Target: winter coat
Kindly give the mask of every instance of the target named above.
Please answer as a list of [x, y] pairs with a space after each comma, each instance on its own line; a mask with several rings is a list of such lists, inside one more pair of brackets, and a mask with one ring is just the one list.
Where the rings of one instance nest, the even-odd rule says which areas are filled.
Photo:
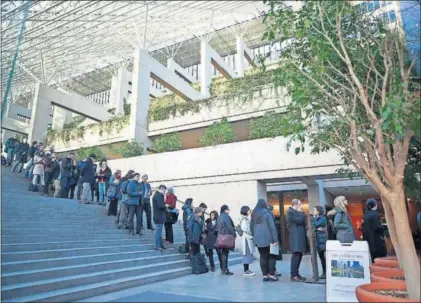
[[236, 238], [236, 234], [233, 222], [231, 218], [228, 214], [224, 213], [223, 213], [219, 216], [218, 221], [218, 234], [225, 235], [231, 234], [232, 235]]
[[44, 173], [44, 156], [42, 156], [38, 154], [36, 154], [34, 158], [34, 163], [35, 165], [33, 170], [33, 174], [35, 175], [39, 175]]
[[20, 142], [16, 150], [16, 160], [20, 162], [27, 162], [27, 154], [29, 149], [29, 145], [28, 143]]
[[[114, 175], [112, 175], [109, 181], [109, 191], [113, 191], [115, 193], [115, 197], [110, 199], [118, 199], [120, 191], [120, 183], [116, 176]], [[108, 195], [108, 190], [107, 193]]]
[[90, 183], [92, 184], [95, 180], [95, 168], [93, 162], [91, 158], [87, 158], [84, 162], [83, 166], [82, 166], [80, 174], [82, 177], [82, 182], [85, 183]]
[[30, 146], [32, 147], [29, 147], [28, 152], [28, 156], [29, 158], [33, 158], [37, 150], [38, 149], [34, 146]]
[[352, 243], [356, 238], [352, 223], [350, 218], [348, 214], [346, 213], [341, 209], [337, 207], [335, 207], [335, 211], [336, 211], [334, 219], [334, 228], [336, 232], [336, 238], [342, 243]]
[[299, 212], [290, 206], [287, 212], [287, 221], [289, 233], [290, 248], [291, 252], [299, 252], [304, 253], [306, 250], [306, 232], [305, 225], [306, 227], [305, 217], [303, 212]]
[[167, 212], [165, 203], [165, 199], [163, 194], [157, 191], [154, 195], [152, 199], [153, 215], [153, 220], [155, 224], [163, 224], [166, 222]]
[[182, 208], [183, 212], [183, 227], [185, 232], [187, 232], [187, 224], [188, 220], [193, 213], [192, 209], [191, 204], [184, 204]]
[[53, 180], [55, 180], [59, 178], [60, 172], [60, 165], [57, 160], [54, 160], [53, 163], [52, 176]]
[[125, 187], [127, 190], [127, 186], [130, 181], [130, 180], [124, 178], [124, 176], [120, 182], [120, 186], [119, 191], [120, 192], [118, 197], [123, 203], [127, 203], [128, 199], [128, 195], [122, 192]]
[[140, 186], [138, 181], [134, 180], [130, 180], [127, 186], [127, 193], [128, 197], [127, 204], [130, 205], [139, 205], [140, 191]]
[[203, 227], [203, 222], [201, 218], [194, 215], [191, 215], [189, 219], [187, 225], [187, 240], [189, 243], [200, 244], [201, 240], [201, 234]]
[[61, 178], [69, 178], [72, 176], [73, 172], [73, 168], [74, 168], [72, 159], [68, 157], [67, 157], [63, 159], [61, 163], [60, 172]]
[[165, 201], [166, 206], [167, 206], [172, 209], [175, 209], [176, 208], [177, 198], [174, 194], [168, 193]]
[[363, 228], [363, 239], [368, 242], [369, 247], [371, 255], [379, 257], [387, 255], [387, 249], [385, 244], [384, 235], [384, 229], [377, 212], [373, 210], [369, 210], [364, 214], [363, 221], [364, 219]]
[[271, 243], [275, 243], [278, 242], [278, 236], [275, 225], [273, 215], [266, 208], [254, 216], [251, 222], [252, 234], [254, 238], [254, 242], [257, 247], [261, 248], [265, 247], [269, 247]]
[[17, 143], [20, 142], [16, 140], [18, 139], [16, 139], [12, 137], [12, 138], [7, 139], [5, 145], [5, 152], [8, 152], [10, 150], [14, 151], [17, 146]]
[[52, 155], [47, 155], [45, 159], [44, 165], [44, 169], [45, 173], [52, 173], [54, 169], [55, 165], [54, 161], [51, 156]]
[[110, 168], [108, 167], [106, 167], [105, 170], [100, 169], [98, 175], [97, 174], [98, 182], [105, 182], [103, 183], [109, 184], [109, 181], [112, 175], [112, 172]]
[[[325, 251], [326, 249], [327, 235], [327, 221], [326, 216], [322, 215], [315, 218], [312, 220], [314, 231], [316, 235], [316, 240], [317, 250], [320, 251]], [[319, 232], [318, 228], [323, 228], [323, 230]]]
[[206, 243], [204, 243], [204, 246], [208, 249], [215, 249], [215, 247], [217, 236], [217, 222], [216, 220], [212, 222], [212, 221], [209, 217], [206, 221], [205, 227], [206, 233]]
[[240, 220], [239, 224], [243, 232], [243, 234], [240, 239], [241, 239], [242, 254], [245, 255], [247, 254], [247, 250], [246, 248], [248, 244], [248, 249], [249, 253], [253, 254], [255, 245], [254, 243], [254, 239], [251, 228], [251, 224], [250, 220], [247, 216], [243, 216]]
[[142, 199], [144, 200], [148, 200], [149, 202], [150, 197], [149, 192], [150, 194], [151, 188], [150, 183], [140, 182], [140, 186], [142, 193]]

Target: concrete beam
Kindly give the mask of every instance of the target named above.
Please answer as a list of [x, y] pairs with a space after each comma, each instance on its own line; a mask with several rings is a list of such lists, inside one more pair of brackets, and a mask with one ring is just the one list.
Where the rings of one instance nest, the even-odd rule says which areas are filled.
[[197, 80], [193, 77], [183, 68], [177, 63], [175, 61], [173, 58], [168, 58], [167, 63], [167, 68], [173, 71], [180, 77], [184, 80], [191, 84], [197, 82]]
[[72, 113], [60, 107], [56, 106], [54, 106], [53, 116], [52, 127], [53, 130], [59, 131], [63, 130], [64, 125], [72, 122]]
[[41, 142], [45, 140], [47, 133], [49, 113], [50, 111], [51, 105], [53, 105], [78, 114], [99, 122], [108, 120], [112, 115], [106, 111], [106, 110], [103, 106], [83, 97], [76, 95], [72, 95], [61, 92], [46, 85], [41, 83], [36, 84], [35, 96], [33, 104], [29, 130], [29, 134], [28, 142], [37, 141]]
[[319, 184], [315, 181], [315, 179], [311, 177], [310, 177], [301, 177], [301, 182], [302, 182], [307, 185], [310, 186], [315, 186]]
[[204, 98], [210, 98], [210, 87], [212, 79], [212, 64], [226, 79], [236, 78], [238, 77], [237, 73], [226, 63], [216, 51], [211, 48], [207, 41], [202, 41], [201, 44], [201, 93]]
[[14, 119], [8, 118], [10, 117], [5, 117], [2, 122], [1, 127], [1, 128], [6, 130], [15, 132], [21, 134], [28, 135], [29, 131], [29, 126], [27, 123]]

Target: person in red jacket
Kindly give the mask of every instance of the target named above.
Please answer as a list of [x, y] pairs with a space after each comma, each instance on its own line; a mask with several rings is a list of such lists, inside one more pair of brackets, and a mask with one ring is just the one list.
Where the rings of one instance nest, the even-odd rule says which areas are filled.
[[174, 217], [172, 217], [176, 214], [172, 212], [176, 208], [177, 198], [174, 194], [174, 189], [171, 187], [167, 189], [167, 192], [165, 202], [167, 209], [168, 214], [167, 216], [167, 220], [165, 224], [165, 233], [166, 235], [165, 239], [167, 243], [171, 243], [171, 245], [174, 241], [173, 234], [173, 229], [172, 224], [174, 224]]

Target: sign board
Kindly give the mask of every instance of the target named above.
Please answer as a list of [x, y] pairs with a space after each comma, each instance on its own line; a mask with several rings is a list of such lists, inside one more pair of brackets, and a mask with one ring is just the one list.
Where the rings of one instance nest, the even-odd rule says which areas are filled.
[[353, 243], [345, 244], [338, 241], [328, 240], [326, 247], [326, 265], [327, 269], [326, 290], [326, 302], [358, 302], [355, 293], [355, 288], [362, 284], [366, 284], [371, 282], [370, 277], [369, 265], [371, 264], [371, 259], [368, 244], [366, 241], [354, 241]]

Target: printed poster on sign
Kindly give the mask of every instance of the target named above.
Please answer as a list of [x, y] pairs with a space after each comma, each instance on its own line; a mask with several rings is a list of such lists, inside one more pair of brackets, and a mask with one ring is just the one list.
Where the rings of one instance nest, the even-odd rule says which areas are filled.
[[355, 241], [351, 244], [342, 244], [338, 241], [327, 241], [326, 260], [327, 269], [326, 292], [326, 298], [327, 302], [358, 302], [355, 293], [355, 288], [362, 284], [370, 283], [370, 277], [369, 266], [371, 262], [368, 245], [366, 241]]

